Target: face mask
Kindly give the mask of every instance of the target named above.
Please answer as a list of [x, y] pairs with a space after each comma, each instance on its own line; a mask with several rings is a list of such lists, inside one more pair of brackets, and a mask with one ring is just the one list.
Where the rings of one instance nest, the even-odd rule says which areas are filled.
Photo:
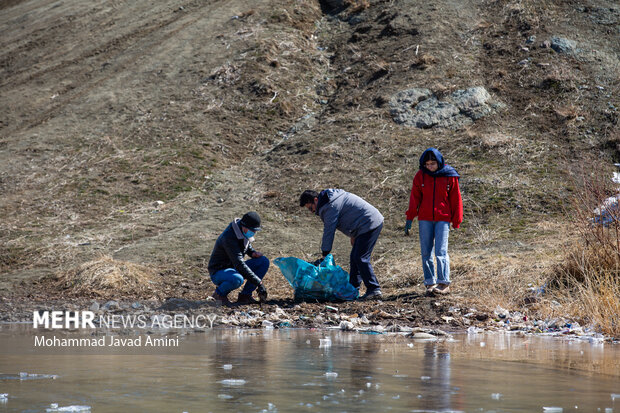
[[256, 233], [250, 230], [246, 230], [248, 231], [244, 233], [244, 236], [248, 239], [252, 238], [255, 234]]

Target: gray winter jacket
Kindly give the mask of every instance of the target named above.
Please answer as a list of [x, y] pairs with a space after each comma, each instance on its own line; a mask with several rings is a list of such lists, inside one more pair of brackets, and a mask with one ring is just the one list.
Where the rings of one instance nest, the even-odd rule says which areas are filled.
[[218, 238], [214, 246], [208, 265], [208, 270], [211, 276], [221, 269], [233, 268], [247, 280], [256, 285], [261, 283], [260, 279], [246, 264], [243, 258], [246, 253], [250, 258], [255, 251], [252, 247], [250, 241], [254, 239], [247, 240], [238, 225], [238, 218], [228, 225], [228, 226]]
[[321, 249], [325, 253], [331, 251], [336, 228], [349, 237], [356, 237], [380, 226], [383, 222], [384, 218], [380, 212], [373, 206], [358, 196], [340, 189], [325, 189], [319, 194], [316, 214], [320, 216], [324, 224], [324, 228]]

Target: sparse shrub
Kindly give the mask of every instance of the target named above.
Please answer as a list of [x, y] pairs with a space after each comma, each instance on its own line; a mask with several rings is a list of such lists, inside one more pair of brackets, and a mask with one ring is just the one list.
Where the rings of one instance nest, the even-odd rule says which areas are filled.
[[554, 293], [563, 304], [562, 309], [574, 315], [581, 315], [586, 322], [594, 324], [605, 334], [620, 337], [620, 209], [616, 199], [615, 204], [613, 198], [617, 192], [606, 172], [599, 169], [593, 169], [592, 175], [582, 174], [581, 182], [577, 186], [578, 190], [571, 205], [572, 229], [580, 236], [577, 245], [567, 253], [567, 257], [558, 267], [549, 284]]

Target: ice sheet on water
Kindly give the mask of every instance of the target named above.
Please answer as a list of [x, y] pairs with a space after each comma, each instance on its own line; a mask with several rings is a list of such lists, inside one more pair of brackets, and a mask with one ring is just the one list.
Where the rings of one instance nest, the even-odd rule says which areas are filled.
[[59, 407], [57, 403], [52, 403], [49, 408], [46, 409], [46, 412], [71, 412], [84, 413], [91, 412], [91, 407], [89, 406], [72, 405], [68, 406]]
[[220, 399], [226, 400], [228, 399], [232, 399], [233, 397], [233, 396], [226, 394], [218, 394], [218, 396], [216, 396]]
[[0, 374], [0, 380], [6, 379], [10, 380], [14, 379], [21, 380], [48, 379], [55, 379], [59, 377], [57, 375], [43, 374], [36, 374], [24, 372], [20, 372], [18, 375], [10, 374]]
[[329, 337], [325, 337], [327, 338], [319, 339], [319, 348], [327, 347], [331, 347], [332, 343], [330, 338]]
[[244, 385], [246, 384], [246, 380], [240, 379], [225, 379], [218, 382], [224, 385], [231, 386], [237, 386]]

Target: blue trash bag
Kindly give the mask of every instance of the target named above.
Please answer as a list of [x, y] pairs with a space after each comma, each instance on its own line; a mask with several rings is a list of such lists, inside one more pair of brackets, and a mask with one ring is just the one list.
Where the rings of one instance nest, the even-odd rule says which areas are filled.
[[275, 265], [277, 265], [286, 279], [295, 290], [295, 297], [304, 300], [354, 300], [358, 298], [359, 292], [354, 286], [349, 283], [349, 274], [340, 267], [334, 264], [334, 260], [332, 254], [328, 254], [321, 263], [317, 266], [295, 257], [279, 257], [274, 260]]

